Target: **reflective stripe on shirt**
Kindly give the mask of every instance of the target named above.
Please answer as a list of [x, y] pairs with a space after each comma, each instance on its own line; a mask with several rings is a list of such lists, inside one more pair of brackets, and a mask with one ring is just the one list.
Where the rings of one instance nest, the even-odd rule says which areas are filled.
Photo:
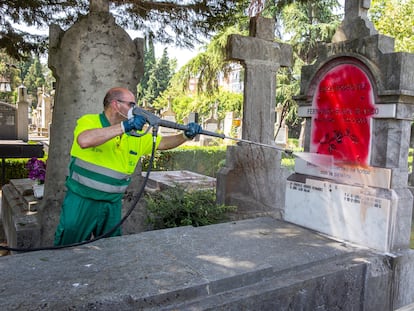
[[129, 174], [125, 174], [100, 166], [84, 161], [78, 158], [75, 158], [74, 163], [77, 166], [93, 172], [97, 173], [113, 178], [120, 180], [125, 180], [129, 178], [130, 176]]
[[81, 175], [75, 172], [71, 173], [71, 178], [77, 182], [85, 186], [102, 191], [109, 193], [121, 193], [125, 192], [128, 186], [128, 185], [117, 186], [111, 185], [97, 181], [87, 177]]

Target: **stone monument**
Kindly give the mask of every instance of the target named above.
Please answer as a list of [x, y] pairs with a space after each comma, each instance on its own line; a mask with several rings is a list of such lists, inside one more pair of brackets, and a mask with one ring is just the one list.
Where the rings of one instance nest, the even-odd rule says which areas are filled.
[[[217, 132], [219, 128], [219, 124], [218, 115], [217, 110], [218, 112], [218, 105], [219, 104], [215, 103], [211, 106], [211, 112], [209, 116], [203, 123], [203, 129], [204, 129], [211, 132]], [[200, 138], [200, 145], [203, 146], [208, 146], [214, 144], [214, 138], [210, 136], [205, 135], [201, 135]]]
[[[287, 66], [291, 65], [292, 51], [290, 46], [274, 42], [274, 21], [258, 16], [251, 19], [250, 36], [230, 35], [227, 44], [227, 51], [228, 59], [240, 61], [245, 69], [243, 113], [242, 122], [242, 139], [248, 140], [271, 145], [275, 145], [274, 140], [276, 73], [280, 66]], [[284, 198], [275, 190], [283, 178], [281, 178], [282, 171], [280, 166], [281, 154], [278, 150], [264, 147], [244, 144], [228, 147], [225, 167], [220, 170], [217, 175], [217, 201], [223, 204], [237, 205], [239, 216], [248, 217], [267, 214], [279, 216], [279, 212], [283, 205]]]
[[275, 109], [276, 113], [275, 131], [274, 138], [275, 136], [275, 141], [277, 145], [283, 148], [286, 148], [288, 143], [289, 129], [285, 122], [285, 115], [283, 106], [279, 103], [278, 103]]
[[340, 240], [347, 241], [385, 253], [391, 253], [395, 263], [406, 263], [395, 268], [395, 288], [406, 289], [393, 293], [397, 306], [412, 302], [413, 289], [407, 290], [406, 285], [412, 283], [414, 278], [414, 265], [410, 263], [413, 256], [409, 248], [413, 197], [408, 187], [408, 155], [410, 139], [410, 130], [414, 114], [414, 85], [413, 81], [414, 55], [407, 53], [394, 53], [394, 39], [378, 34], [367, 19], [368, 1], [356, 1], [346, 0], [345, 5], [345, 19], [335, 35], [333, 43], [319, 46], [317, 63], [302, 68], [301, 90], [298, 99], [300, 116], [307, 118], [304, 143], [305, 153], [295, 162], [295, 173], [288, 178], [284, 216], [285, 220], [323, 233]]
[[13, 140], [17, 139], [17, 122], [16, 118], [17, 114], [17, 110], [16, 106], [13, 105], [8, 103], [2, 102], [0, 102], [0, 140]]
[[[168, 99], [168, 105], [166, 109], [166, 110], [161, 112], [161, 118], [171, 122], [177, 122], [176, 119], [176, 115], [172, 108], [172, 99], [170, 96]], [[164, 136], [173, 135], [177, 133], [177, 130], [165, 127], [160, 127], [159, 129], [160, 133]]]
[[28, 108], [29, 104], [27, 100], [27, 88], [22, 85], [18, 87], [17, 110], [17, 138], [23, 141], [27, 142], [28, 140]]
[[50, 46], [48, 63], [57, 81], [56, 85], [55, 102], [50, 137], [50, 145], [45, 186], [45, 195], [40, 208], [42, 216], [42, 245], [50, 245], [53, 240], [53, 234], [59, 218], [60, 208], [65, 192], [65, 178], [68, 172], [69, 154], [73, 138], [73, 130], [76, 124], [76, 119], [87, 113], [99, 113], [103, 111], [103, 99], [106, 92], [110, 87], [119, 86], [126, 87], [135, 93], [136, 86], [143, 73], [143, 39], [131, 40], [127, 32], [115, 23], [115, 19], [109, 12], [109, 2], [105, 0], [90, 0], [90, 13], [80, 18], [75, 24], [66, 31], [61, 30], [57, 25], [50, 26]]

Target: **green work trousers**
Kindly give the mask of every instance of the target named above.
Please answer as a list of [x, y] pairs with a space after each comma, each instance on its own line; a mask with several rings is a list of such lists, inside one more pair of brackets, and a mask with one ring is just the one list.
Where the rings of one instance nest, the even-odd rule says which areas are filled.
[[[96, 237], [106, 233], [118, 224], [121, 218], [122, 201], [115, 202], [99, 201], [82, 197], [73, 192], [68, 190], [63, 203], [59, 223], [56, 230], [54, 244], [57, 245], [66, 245], [85, 241], [89, 239], [93, 236]], [[121, 230], [119, 226], [110, 236], [117, 236], [121, 235]]]

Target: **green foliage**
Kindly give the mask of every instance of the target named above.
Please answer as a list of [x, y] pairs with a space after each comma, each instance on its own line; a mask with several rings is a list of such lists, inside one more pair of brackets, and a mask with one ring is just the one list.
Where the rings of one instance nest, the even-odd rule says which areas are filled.
[[[21, 158], [23, 159], [6, 159], [4, 168], [5, 172], [4, 180], [4, 184], [2, 180], [0, 180], [0, 186], [5, 184], [9, 183], [10, 179], [17, 179], [28, 178], [28, 172], [26, 168], [26, 165], [29, 160], [30, 159], [25, 159]], [[46, 153], [43, 158], [38, 158], [46, 163], [48, 155]], [[3, 172], [3, 163], [4, 162], [0, 161], [0, 172]]]
[[42, 65], [38, 57], [27, 56], [24, 60], [18, 62], [4, 53], [0, 52], [0, 76], [4, 76], [10, 78], [11, 84], [11, 92], [0, 93], [0, 100], [10, 103], [15, 103], [17, 99], [17, 88], [23, 83], [27, 90], [29, 95], [32, 95], [33, 99], [33, 105], [37, 105], [37, 87], [45, 87], [45, 91], [52, 91], [52, 85], [55, 80], [51, 73], [50, 69], [46, 65]]
[[177, 122], [183, 122], [188, 117], [191, 112], [198, 112], [200, 120], [206, 119], [210, 117], [214, 107], [217, 105], [217, 117], [219, 121], [223, 120], [226, 112], [232, 111], [235, 113], [235, 117], [240, 117], [243, 103], [243, 94], [227, 91], [219, 88], [214, 94], [199, 93], [191, 95], [178, 91], [175, 87], [171, 87], [165, 92], [154, 102], [153, 106], [159, 110], [168, 106], [168, 100], [172, 100], [172, 108], [176, 115]]
[[[5, 180], [3, 185], [3, 180], [0, 181], [2, 186], [5, 184], [9, 183], [10, 179], [16, 179], [27, 178], [28, 176], [28, 171], [27, 173], [26, 167], [27, 159], [16, 159], [12, 160], [6, 160], [5, 163], [5, 174], [4, 178], [3, 176], [1, 177]], [[3, 165], [0, 161], [0, 167], [1, 173], [3, 170]]]
[[316, 56], [315, 48], [318, 42], [330, 42], [340, 22], [339, 16], [333, 13], [333, 10], [339, 8], [339, 4], [337, 0], [321, 0], [317, 1], [310, 1], [296, 2], [286, 6], [282, 11], [283, 23], [286, 33], [292, 37], [288, 42], [292, 44], [295, 55], [301, 59], [307, 64], [311, 64], [315, 60]]
[[174, 70], [175, 62], [170, 60], [167, 53], [167, 48], [165, 48], [162, 56], [149, 71], [149, 76], [146, 89], [143, 89], [143, 96], [146, 102], [152, 105], [153, 101], [165, 90], [166, 90], [168, 86]]
[[28, 33], [17, 28], [12, 24], [26, 25], [40, 28], [45, 27], [53, 23], [63, 25], [70, 25], [79, 15], [86, 12], [90, 2], [86, 0], [69, 0], [65, 1], [55, 0], [6, 0], [1, 2], [0, 9], [0, 49], [4, 49], [5, 52], [16, 60], [20, 61], [26, 58], [33, 53], [37, 54], [44, 53], [47, 49], [47, 37], [42, 35]]
[[[220, 73], [228, 73], [231, 69], [231, 63], [226, 61], [226, 46], [229, 35], [233, 34], [242, 33], [247, 34], [247, 32], [242, 30], [243, 25], [239, 23], [235, 26], [229, 27], [218, 33], [213, 37], [209, 44], [204, 47], [205, 51], [200, 53], [180, 69], [173, 79], [173, 87], [183, 90], [188, 90], [188, 83], [193, 78], [197, 78], [198, 93], [206, 93], [206, 95], [210, 96], [218, 91]], [[246, 18], [244, 18], [245, 24], [247, 24]]]
[[13, 64], [14, 60], [4, 52], [0, 50], [0, 77], [4, 78], [10, 82], [10, 92], [0, 92], [0, 101], [8, 103], [15, 103], [16, 88], [19, 82], [19, 71], [17, 67]]
[[145, 98], [146, 92], [148, 88], [148, 83], [152, 69], [155, 65], [156, 61], [153, 41], [151, 37], [147, 38], [146, 39], [146, 43], [144, 47], [144, 71], [143, 76], [140, 81], [140, 82], [137, 87], [137, 101], [141, 101]]
[[282, 117], [291, 130], [291, 135], [299, 136], [300, 121], [297, 116], [297, 105], [294, 96], [298, 94], [300, 90], [300, 79], [302, 66], [312, 64], [315, 60], [317, 56], [315, 47], [322, 42], [330, 42], [340, 22], [340, 16], [334, 13], [334, 9], [338, 9], [339, 5], [337, 0], [320, 0], [318, 1], [300, 1], [285, 5], [278, 15], [281, 18], [284, 31], [284, 35], [290, 37], [289, 42], [292, 46], [294, 55], [293, 60], [293, 66], [288, 68], [283, 68], [279, 70], [277, 78], [278, 83], [276, 93], [277, 95], [276, 104], [282, 104]]
[[34, 100], [37, 104], [37, 88], [40, 87], [45, 86], [46, 80], [45, 82], [45, 78], [43, 74], [43, 69], [40, 63], [39, 58], [36, 57], [33, 61], [26, 74], [24, 80], [24, 85], [27, 89], [28, 94], [32, 95], [34, 99]]
[[377, 31], [382, 34], [395, 38], [395, 50], [398, 51], [414, 53], [414, 0], [373, 0], [369, 12], [370, 18], [373, 22]]
[[150, 225], [155, 229], [171, 228], [191, 225], [196, 227], [213, 224], [226, 220], [226, 213], [237, 210], [232, 206], [219, 205], [215, 203], [216, 198], [214, 190], [200, 190], [188, 191], [181, 185], [174, 186], [165, 190], [146, 194], [145, 199], [149, 214], [147, 220]]

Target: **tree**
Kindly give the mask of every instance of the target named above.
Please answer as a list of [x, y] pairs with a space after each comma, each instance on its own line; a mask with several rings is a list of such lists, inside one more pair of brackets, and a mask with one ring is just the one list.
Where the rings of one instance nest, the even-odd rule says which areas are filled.
[[312, 63], [317, 58], [315, 47], [322, 42], [329, 43], [339, 25], [340, 21], [339, 16], [332, 12], [340, 6], [337, 0], [325, 0], [313, 1], [309, 0], [301, 3], [294, 3], [286, 6], [281, 13], [282, 21], [285, 32], [285, 36], [289, 37], [288, 43], [292, 45], [295, 56], [301, 59], [305, 65]]
[[176, 65], [176, 60], [171, 61], [168, 57], [168, 51], [165, 47], [162, 57], [158, 60], [156, 62], [152, 69], [149, 70], [149, 78], [147, 84], [147, 88], [143, 90], [143, 98], [147, 103], [152, 104], [153, 102], [168, 86]]
[[141, 101], [145, 98], [146, 92], [148, 88], [148, 81], [149, 81], [152, 70], [154, 67], [156, 62], [154, 46], [152, 37], [146, 37], [146, 43], [144, 47], [144, 73], [137, 87], [137, 101]]
[[386, 0], [373, 0], [369, 11], [369, 15], [379, 33], [395, 38], [395, 50], [398, 51], [409, 52], [414, 53], [414, 0]]
[[[261, 15], [278, 19], [278, 30], [280, 36], [290, 38], [288, 42], [292, 45], [294, 53], [294, 66], [290, 68], [283, 68], [278, 72], [277, 96], [275, 104], [280, 103], [284, 106], [284, 115], [289, 125], [292, 126], [298, 123], [296, 114], [297, 108], [293, 96], [299, 93], [300, 69], [302, 65], [310, 64], [317, 58], [314, 49], [319, 42], [329, 42], [340, 22], [340, 17], [332, 12], [339, 6], [337, 0], [326, 0], [312, 1], [308, 0], [290, 3], [290, 1], [279, 1], [275, 4], [268, 4]], [[203, 53], [199, 54], [180, 70], [174, 80], [178, 81], [183, 89], [189, 86], [185, 83], [192, 78], [197, 78], [200, 95], [196, 100], [200, 100], [201, 94], [210, 94], [210, 98], [214, 98], [218, 90], [218, 78], [220, 72], [225, 74], [231, 68], [230, 63], [225, 60], [225, 50], [228, 36], [233, 33], [247, 34], [247, 18], [240, 19], [240, 24], [229, 28], [213, 37]], [[203, 110], [203, 104], [200, 104], [199, 112]]]
[[14, 59], [5, 53], [0, 51], [0, 77], [6, 81], [10, 82], [10, 92], [6, 91], [4, 92], [0, 92], [0, 101], [11, 103], [15, 103], [15, 99], [17, 96], [16, 89], [20, 82], [19, 73], [20, 75], [20, 70], [17, 65], [14, 64]]
[[37, 103], [37, 91], [38, 87], [46, 86], [45, 85], [45, 78], [43, 74], [43, 69], [41, 63], [40, 64], [39, 58], [36, 57], [31, 65], [28, 70], [27, 74], [24, 79], [24, 84], [27, 89], [28, 94], [33, 96], [34, 102]]
[[204, 48], [205, 51], [200, 53], [180, 69], [175, 78], [176, 84], [175, 86], [184, 90], [188, 89], [188, 82], [193, 78], [197, 78], [197, 83], [198, 91], [213, 94], [218, 90], [220, 73], [226, 74], [231, 68], [231, 64], [226, 59], [226, 46], [229, 35], [238, 33], [241, 34], [247, 34], [247, 30], [246, 27], [248, 23], [247, 17], [244, 17], [244, 26], [239, 19], [239, 24], [234, 26], [229, 27], [215, 35], [209, 43]]
[[292, 45], [294, 55], [293, 60], [293, 66], [289, 68], [283, 68], [279, 71], [277, 79], [276, 104], [282, 104], [282, 117], [292, 130], [295, 136], [299, 136], [299, 120], [297, 117], [297, 105], [293, 98], [299, 92], [300, 86], [300, 76], [302, 66], [309, 65], [315, 61], [317, 56], [315, 47], [319, 44], [324, 42], [329, 43], [339, 25], [341, 16], [333, 12], [339, 8], [339, 4], [337, 0], [326, 0], [312, 1], [310, 0], [299, 3], [295, 3], [285, 6], [279, 15], [284, 31], [284, 36], [289, 37], [288, 43]]
[[73, 22], [74, 18], [81, 13], [85, 13], [88, 1], [86, 0], [70, 0], [66, 1], [56, 0], [2, 0], [0, 3], [0, 48], [7, 54], [17, 60], [21, 60], [28, 57], [31, 52], [38, 54], [45, 52], [47, 48], [47, 37], [42, 35], [38, 35], [19, 30], [14, 27], [14, 24], [31, 26], [39, 28], [46, 27], [51, 23], [55, 22], [61, 25], [66, 25]]
[[[107, 1], [111, 4], [111, 11], [115, 17], [118, 24], [128, 29], [137, 29], [153, 37], [157, 42], [181, 46], [192, 47], [205, 37], [237, 22], [236, 12], [242, 12], [249, 5], [249, 0], [233, 1], [220, 0], [214, 1], [197, 0], [187, 1], [172, 0], [168, 1], [124, 0]], [[70, 25], [82, 14], [86, 14], [89, 2], [88, 0], [1, 0], [0, 5], [0, 49], [5, 49], [7, 54], [17, 59], [22, 59], [31, 52], [42, 53], [47, 47], [47, 37], [35, 35], [15, 29], [12, 24], [24, 24], [29, 26], [46, 27], [50, 24], [54, 23], [66, 28]]]

